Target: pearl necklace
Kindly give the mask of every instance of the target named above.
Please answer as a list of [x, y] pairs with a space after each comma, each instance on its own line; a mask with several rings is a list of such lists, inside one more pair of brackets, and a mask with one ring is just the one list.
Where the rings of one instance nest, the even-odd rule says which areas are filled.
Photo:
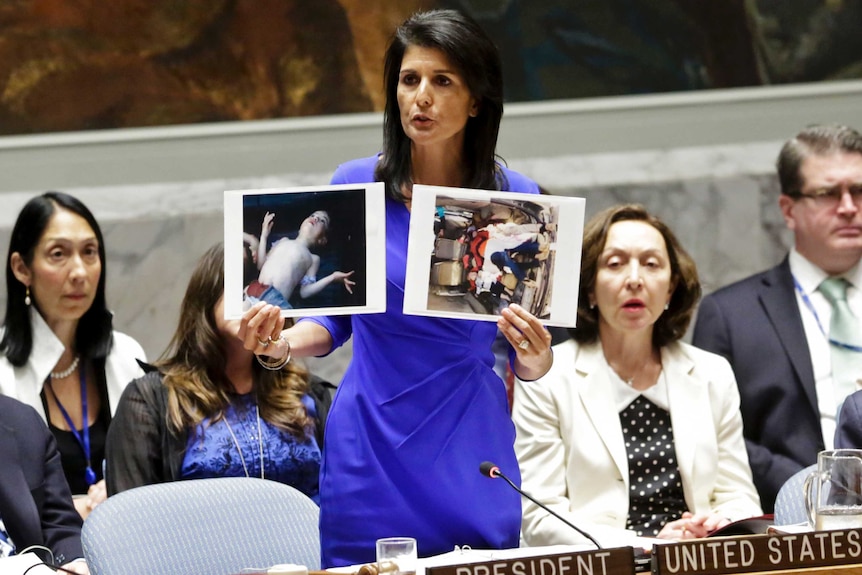
[[[235, 434], [226, 416], [224, 417], [224, 421], [240, 456], [241, 461], [246, 477], [250, 477], [250, 475], [245, 460], [243, 452]], [[255, 405], [255, 411], [257, 423], [258, 438], [260, 459], [261, 479], [264, 479], [264, 461], [262, 443], [261, 425], [258, 405]]]
[[69, 377], [77, 368], [79, 364], [80, 356], [76, 354], [72, 362], [68, 368], [64, 370], [50, 373], [50, 377], [53, 379], [63, 379]]

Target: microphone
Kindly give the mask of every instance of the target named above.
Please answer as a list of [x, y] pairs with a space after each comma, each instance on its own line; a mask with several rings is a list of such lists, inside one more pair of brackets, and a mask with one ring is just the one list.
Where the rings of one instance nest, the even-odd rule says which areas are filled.
[[499, 467], [489, 461], [485, 461], [480, 464], [479, 469], [481, 474], [492, 479], [498, 477], [502, 479], [521, 495], [537, 505], [544, 510], [564, 523], [589, 540], [595, 545], [598, 550], [603, 548], [591, 535], [577, 527], [569, 521], [521, 489], [505, 475], [500, 471]]

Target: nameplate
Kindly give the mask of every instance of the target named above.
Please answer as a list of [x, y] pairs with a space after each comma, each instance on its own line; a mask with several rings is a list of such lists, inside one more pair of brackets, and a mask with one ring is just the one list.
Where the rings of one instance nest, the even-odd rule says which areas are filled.
[[711, 575], [799, 569], [857, 564], [862, 560], [862, 529], [809, 532], [805, 533], [758, 535], [742, 537], [710, 538], [653, 546], [653, 573], [660, 575], [675, 575], [686, 574]]
[[426, 575], [634, 575], [634, 553], [631, 547], [595, 550], [566, 553], [542, 555], [429, 567], [425, 568]]

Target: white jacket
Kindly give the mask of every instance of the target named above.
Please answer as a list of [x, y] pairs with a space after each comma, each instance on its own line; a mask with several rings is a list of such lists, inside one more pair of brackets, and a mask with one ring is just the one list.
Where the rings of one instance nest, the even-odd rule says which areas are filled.
[[[627, 456], [615, 396], [599, 343], [584, 346], [570, 340], [554, 346], [554, 363], [550, 372], [536, 382], [515, 382], [513, 417], [517, 431], [516, 448], [524, 490], [606, 545], [628, 545], [636, 534], [625, 529], [629, 506], [629, 474]], [[724, 358], [683, 343], [672, 343], [660, 351], [666, 379], [675, 447], [687, 508], [694, 513], [716, 512], [735, 520], [762, 514], [754, 487], [742, 433], [739, 392], [730, 366]], [[521, 534], [528, 545], [574, 544], [588, 542], [575, 531], [526, 499]]]
[[[28, 362], [20, 367], [14, 367], [4, 354], [0, 354], [0, 393], [17, 399], [33, 407], [47, 421], [40, 395], [44, 383], [65, 350], [64, 344], [59, 340], [38, 312], [32, 309], [30, 315], [33, 334], [33, 346]], [[139, 343], [129, 336], [115, 331], [113, 335], [113, 346], [106, 360], [105, 371], [110, 411], [114, 413], [124, 388], [132, 380], [144, 374], [136, 360], [145, 361], [145, 354]]]

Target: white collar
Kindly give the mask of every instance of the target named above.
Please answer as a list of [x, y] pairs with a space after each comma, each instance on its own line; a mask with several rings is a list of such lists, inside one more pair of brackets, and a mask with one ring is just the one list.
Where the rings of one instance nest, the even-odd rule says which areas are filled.
[[32, 367], [38, 381], [44, 381], [60, 359], [65, 351], [65, 346], [47, 324], [37, 309], [30, 307], [30, 315], [33, 339], [31, 352], [28, 362]]
[[[830, 276], [823, 270], [799, 253], [794, 247], [790, 251], [788, 259], [791, 272], [806, 295], [810, 295], [815, 292], [824, 279]], [[862, 265], [858, 262], [854, 266], [839, 276], [845, 278], [851, 285], [858, 289], [862, 289]]]

